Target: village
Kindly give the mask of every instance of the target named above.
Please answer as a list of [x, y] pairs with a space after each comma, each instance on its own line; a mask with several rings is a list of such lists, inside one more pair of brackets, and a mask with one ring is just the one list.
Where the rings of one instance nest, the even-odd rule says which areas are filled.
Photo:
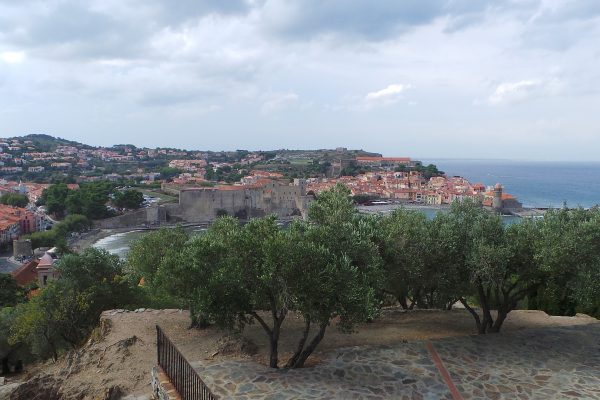
[[[50, 229], [54, 221], [43, 206], [36, 205], [46, 189], [57, 180], [67, 182], [68, 190], [77, 190], [80, 184], [105, 181], [142, 191], [146, 200], [143, 206], [150, 206], [162, 201], [173, 202], [165, 205], [167, 211], [159, 222], [208, 222], [220, 215], [229, 214], [243, 219], [273, 213], [284, 219], [304, 216], [311, 199], [339, 183], [349, 188], [356, 203], [364, 205], [388, 203], [401, 205], [446, 206], [457, 200], [473, 199], [492, 211], [505, 214], [516, 214], [524, 212], [521, 203], [513, 196], [504, 192], [501, 185], [487, 186], [481, 183], [472, 183], [465, 177], [447, 175], [408, 157], [386, 157], [376, 154], [342, 148], [313, 151], [270, 151], [203, 152], [172, 149], [141, 149], [131, 145], [119, 145], [108, 148], [98, 148], [41, 135], [30, 135], [31, 139], [21, 138], [0, 139], [0, 196], [11, 194], [26, 196], [28, 205], [0, 205], [0, 246], [6, 246], [25, 235]], [[210, 199], [201, 197], [201, 193], [210, 193]]]

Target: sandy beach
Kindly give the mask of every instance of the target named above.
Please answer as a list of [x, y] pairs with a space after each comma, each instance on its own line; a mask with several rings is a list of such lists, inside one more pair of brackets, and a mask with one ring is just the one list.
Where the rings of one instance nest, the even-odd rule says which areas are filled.
[[69, 240], [69, 246], [73, 251], [78, 252], [82, 251], [86, 248], [90, 247], [99, 240], [114, 234], [127, 232], [133, 230], [135, 230], [129, 227], [128, 228], [106, 229], [95, 229], [91, 230]]

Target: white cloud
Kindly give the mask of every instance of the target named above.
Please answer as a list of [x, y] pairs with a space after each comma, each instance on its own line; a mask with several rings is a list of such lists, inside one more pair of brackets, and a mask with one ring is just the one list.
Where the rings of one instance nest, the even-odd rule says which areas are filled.
[[368, 93], [362, 97], [357, 97], [351, 98], [351, 105], [347, 107], [349, 110], [360, 111], [367, 111], [377, 107], [382, 107], [397, 103], [401, 99], [403, 98], [404, 94], [407, 90], [413, 87], [409, 84], [391, 84], [382, 89]]
[[271, 93], [267, 95], [265, 100], [261, 108], [261, 113], [265, 115], [286, 109], [298, 101], [299, 97], [296, 93], [288, 92], [290, 93]]
[[490, 103], [495, 104], [501, 104], [517, 102], [524, 100], [534, 95], [542, 86], [542, 82], [538, 80], [523, 80], [515, 82], [505, 82], [498, 85], [494, 92], [489, 98]]
[[410, 88], [410, 85], [396, 84], [391, 84], [385, 88], [378, 91], [368, 93], [365, 97], [367, 101], [373, 101], [397, 99], [401, 93], [403, 93], [406, 89]]
[[23, 62], [25, 58], [25, 54], [24, 52], [12, 51], [8, 51], [0, 53], [0, 60], [6, 63], [11, 64], [17, 64]]

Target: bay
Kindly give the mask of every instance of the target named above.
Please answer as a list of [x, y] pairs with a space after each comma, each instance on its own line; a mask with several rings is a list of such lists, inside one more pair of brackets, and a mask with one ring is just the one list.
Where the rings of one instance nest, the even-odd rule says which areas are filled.
[[458, 175], [468, 179], [472, 183], [482, 183], [486, 185], [501, 183], [504, 187], [505, 192], [512, 194], [527, 207], [562, 207], [565, 202], [570, 207], [580, 206], [586, 208], [600, 204], [600, 162], [545, 162], [523, 161], [493, 160], [435, 159], [423, 159], [424, 164], [434, 163], [449, 176]]

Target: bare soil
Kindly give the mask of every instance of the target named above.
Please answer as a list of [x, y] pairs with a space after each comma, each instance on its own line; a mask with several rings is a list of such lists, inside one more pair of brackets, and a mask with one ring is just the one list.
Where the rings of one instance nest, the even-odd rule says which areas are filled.
[[[173, 310], [146, 310], [142, 312], [126, 312], [108, 311], [103, 314], [100, 326], [92, 335], [89, 342], [77, 352], [71, 352], [55, 363], [47, 363], [28, 368], [27, 379], [35, 376], [50, 375], [62, 394], [61, 399], [105, 399], [120, 398], [116, 394], [141, 395], [150, 393], [150, 371], [156, 360], [156, 324], [160, 325], [189, 361], [216, 360], [220, 358], [251, 359], [264, 364], [268, 356], [268, 340], [259, 324], [248, 325], [242, 334], [226, 332], [215, 327], [204, 329], [189, 329], [189, 316], [187, 311]], [[307, 366], [316, 365], [323, 354], [337, 348], [355, 346], [391, 344], [408, 341], [476, 334], [474, 320], [465, 310], [441, 311], [418, 310], [406, 312], [395, 308], [387, 308], [375, 322], [361, 324], [353, 334], [343, 334], [332, 324]], [[573, 317], [552, 317], [540, 311], [512, 311], [504, 324], [502, 332], [550, 326], [578, 325], [599, 322], [595, 319], [584, 315]], [[303, 326], [303, 321], [291, 312], [284, 323], [280, 343], [280, 364], [284, 364], [295, 348]]]

